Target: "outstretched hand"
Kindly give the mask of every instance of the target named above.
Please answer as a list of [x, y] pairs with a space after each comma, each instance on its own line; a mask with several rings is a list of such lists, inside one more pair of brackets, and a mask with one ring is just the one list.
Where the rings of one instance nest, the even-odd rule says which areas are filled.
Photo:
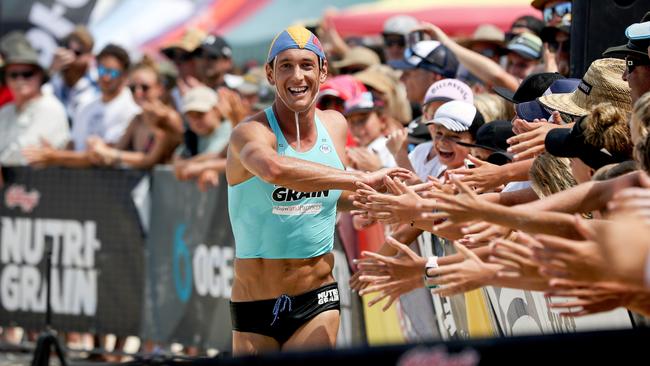
[[399, 242], [392, 237], [388, 237], [386, 242], [398, 252], [393, 256], [386, 256], [372, 252], [361, 252], [365, 259], [357, 262], [360, 274], [358, 278], [360, 282], [369, 283], [366, 287], [360, 290], [360, 295], [378, 292], [380, 294], [368, 303], [369, 307], [386, 298], [389, 299], [383, 308], [385, 312], [401, 295], [423, 286], [422, 277], [425, 269], [426, 259], [420, 256], [404, 244]]
[[463, 223], [482, 219], [483, 212], [483, 208], [486, 202], [480, 199], [476, 193], [456, 177], [452, 176], [452, 181], [461, 193], [458, 195], [452, 195], [444, 193], [433, 193], [428, 195], [436, 200], [436, 208], [439, 212], [425, 212], [420, 215], [421, 219], [436, 222], [443, 219], [447, 219], [447, 221], [439, 227], [434, 227], [433, 230], [442, 229], [447, 226], [457, 223]]
[[502, 268], [499, 264], [487, 263], [482, 260], [473, 252], [469, 249], [454, 242], [454, 245], [458, 252], [462, 254], [464, 258], [463, 262], [441, 266], [435, 269], [429, 270], [429, 274], [436, 277], [428, 280], [433, 284], [442, 286], [432, 291], [441, 296], [450, 296], [473, 290], [486, 285], [491, 279], [495, 278], [498, 271]]
[[420, 207], [424, 205], [425, 200], [419, 196], [413, 188], [425, 190], [434, 186], [432, 182], [419, 184], [418, 187], [409, 187], [398, 179], [386, 177], [384, 177], [385, 184], [391, 194], [383, 194], [367, 188], [371, 188], [370, 187], [359, 184], [360, 188], [355, 197], [364, 197], [364, 200], [356, 200], [353, 204], [357, 207], [366, 211], [368, 217], [387, 224], [404, 223], [414, 220], [418, 216]]
[[500, 166], [478, 159], [471, 155], [466, 156], [471, 162], [475, 164], [475, 168], [460, 168], [447, 171], [451, 175], [461, 175], [460, 181], [461, 181], [474, 189], [477, 193], [481, 193], [495, 189], [508, 182], [503, 178], [505, 177]]
[[[525, 123], [530, 130], [509, 138], [507, 141], [511, 146], [506, 150], [514, 155], [513, 159], [516, 161], [527, 160], [525, 159], [533, 158], [541, 153], [545, 152], [545, 138], [549, 131], [556, 128], [568, 128], [557, 124], [546, 122], [526, 122], [522, 120], [515, 120], [515, 124], [519, 121], [519, 125]], [[518, 127], [522, 128], [523, 126]]]
[[387, 176], [391, 178], [398, 178], [403, 180], [407, 180], [411, 178], [413, 173], [406, 169], [398, 167], [392, 168], [384, 168], [376, 171], [370, 172], [365, 173], [361, 182], [365, 184], [378, 192], [386, 190], [384, 176]]

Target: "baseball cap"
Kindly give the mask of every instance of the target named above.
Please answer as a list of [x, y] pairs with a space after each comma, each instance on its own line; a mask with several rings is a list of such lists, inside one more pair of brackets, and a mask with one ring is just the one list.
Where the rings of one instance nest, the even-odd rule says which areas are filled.
[[396, 15], [389, 18], [384, 22], [383, 26], [383, 30], [382, 34], [399, 34], [404, 36], [408, 35], [411, 31], [419, 26], [419, 23], [417, 19], [411, 16], [405, 15]]
[[218, 35], [210, 34], [203, 41], [201, 45], [204, 54], [213, 56], [221, 58], [221, 57], [228, 58], [232, 58], [232, 49], [225, 39]]
[[206, 36], [206, 33], [201, 30], [194, 28], [189, 28], [183, 35], [181, 39], [172, 42], [163, 47], [161, 51], [163, 54], [169, 58], [173, 58], [173, 54], [175, 49], [179, 49], [186, 52], [191, 53], [195, 51], [200, 48], [202, 42]]
[[[548, 119], [551, 117], [551, 113], [547, 110], [536, 100], [532, 100], [532, 101], [521, 103], [515, 105], [517, 115], [521, 118], [527, 121], [533, 121], [536, 119]], [[557, 79], [551, 85], [543, 94], [543, 96], [554, 94], [570, 93], [576, 90], [580, 82], [580, 79]]]
[[627, 28], [625, 33], [629, 40], [627, 44], [608, 48], [603, 54], [605, 56], [609, 56], [620, 55], [624, 56], [628, 55], [640, 57], [644, 59], [648, 58], [647, 50], [650, 45], [650, 12], [647, 12], [641, 21], [643, 23], [637, 23], [632, 25]]
[[457, 79], [443, 79], [432, 84], [428, 89], [423, 100], [422, 106], [435, 101], [443, 101], [460, 100], [469, 103], [473, 103], [473, 93], [470, 87], [463, 82]]
[[405, 49], [404, 54], [404, 59], [395, 61], [390, 61], [389, 65], [394, 68], [400, 70], [406, 70], [419, 68], [434, 72], [447, 78], [451, 78], [455, 77], [457, 72], [459, 63], [454, 54], [448, 48], [437, 41], [431, 40], [425, 40], [417, 43], [411, 47]]
[[442, 126], [454, 132], [462, 132], [466, 131], [470, 132], [472, 136], [476, 136], [477, 130], [484, 124], [484, 120], [481, 114], [474, 105], [463, 101], [451, 101], [444, 104], [438, 108], [433, 118], [430, 122], [434, 124]]
[[545, 139], [545, 148], [547, 152], [556, 157], [571, 157], [578, 158], [590, 167], [596, 170], [603, 166], [624, 161], [629, 160], [629, 156], [622, 156], [613, 155], [604, 149], [599, 148], [587, 143], [584, 136], [587, 119], [583, 117], [576, 122], [572, 128], [555, 128], [548, 132]]
[[583, 116], [588, 114], [592, 107], [600, 103], [607, 102], [611, 103], [614, 107], [622, 109], [629, 112], [632, 106], [630, 89], [627, 82], [623, 80], [621, 76], [625, 70], [625, 61], [620, 59], [608, 58], [596, 60], [592, 62], [577, 88], [574, 92], [570, 93], [556, 94], [552, 94], [540, 97], [538, 100], [543, 106], [551, 110], [556, 110], [574, 116]]
[[201, 112], [206, 113], [217, 104], [218, 100], [217, 92], [205, 86], [200, 86], [191, 89], [183, 96], [182, 105], [183, 114], [192, 111]]
[[650, 21], [644, 21], [646, 22], [631, 24], [626, 30], [626, 37], [631, 40], [645, 40], [650, 39]]
[[556, 80], [564, 78], [560, 73], [539, 73], [537, 74], [531, 74], [523, 80], [515, 92], [503, 87], [494, 87], [493, 89], [496, 94], [513, 103], [517, 104], [534, 100], [542, 95]]
[[316, 54], [322, 60], [326, 59], [325, 53], [319, 40], [311, 31], [301, 26], [291, 26], [281, 32], [275, 37], [270, 46], [267, 61], [269, 63], [280, 53], [288, 49], [306, 49]]
[[531, 33], [523, 33], [516, 36], [506, 45], [506, 49], [519, 55], [522, 57], [533, 60], [537, 60], [541, 58], [542, 54], [542, 50], [543, 44], [542, 40], [537, 36]]
[[512, 23], [509, 34], [511, 37], [507, 38], [508, 40], [513, 38], [517, 33], [512, 33], [515, 28], [524, 28], [529, 31], [533, 32], [536, 35], [540, 35], [542, 30], [544, 27], [544, 22], [540, 19], [534, 16], [530, 15], [525, 15], [519, 17]]
[[345, 101], [349, 100], [366, 91], [366, 88], [362, 82], [350, 75], [340, 75], [327, 79], [320, 87], [319, 98], [326, 96], [333, 96], [341, 99]]
[[492, 152], [487, 161], [494, 164], [502, 165], [508, 162], [512, 161], [513, 155], [507, 152], [509, 145], [506, 140], [515, 135], [513, 131], [511, 122], [507, 120], [496, 120], [485, 124], [484, 124], [477, 130], [476, 135], [475, 143], [469, 143], [460, 141], [456, 143], [463, 146], [483, 148]]
[[349, 51], [345, 53], [343, 58], [341, 60], [332, 62], [332, 66], [338, 69], [344, 68], [346, 67], [359, 65], [364, 66], [369, 66], [381, 63], [379, 56], [375, 52], [370, 49], [366, 47], [360, 46], [352, 47]]
[[377, 110], [383, 108], [384, 104], [383, 101], [376, 99], [371, 92], [363, 92], [352, 98], [346, 101], [344, 107], [344, 115], [348, 116], [354, 113], [358, 113], [369, 112]]

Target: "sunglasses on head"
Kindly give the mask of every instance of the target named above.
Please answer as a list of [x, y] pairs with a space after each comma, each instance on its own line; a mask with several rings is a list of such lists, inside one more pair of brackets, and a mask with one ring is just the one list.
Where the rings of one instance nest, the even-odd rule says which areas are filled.
[[141, 89], [144, 93], [146, 93], [150, 90], [151, 86], [146, 84], [131, 84], [128, 86], [132, 93], [135, 93], [137, 89]]
[[97, 68], [98, 75], [100, 78], [105, 76], [109, 76], [111, 80], [112, 79], [116, 79], [123, 73], [119, 70], [111, 68], [107, 68], [101, 65]]
[[15, 79], [13, 80], [20, 78], [26, 79], [30, 79], [36, 75], [36, 71], [34, 70], [29, 70], [25, 71], [16, 71], [8, 72], [6, 76], [10, 79]]
[[633, 73], [635, 68], [638, 66], [650, 66], [650, 60], [642, 60], [640, 59], [627, 57], [626, 60], [627, 74], [629, 74]]
[[404, 37], [384, 37], [384, 45], [388, 47], [394, 46], [405, 47], [406, 45], [406, 41]]
[[572, 2], [564, 2], [545, 8], [543, 12], [544, 22], [548, 23], [552, 20], [554, 16], [562, 17], [567, 14], [571, 13], [572, 7]]

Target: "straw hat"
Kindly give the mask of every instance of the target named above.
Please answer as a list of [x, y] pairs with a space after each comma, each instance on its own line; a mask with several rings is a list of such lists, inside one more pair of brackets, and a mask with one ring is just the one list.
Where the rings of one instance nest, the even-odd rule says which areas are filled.
[[547, 108], [575, 116], [583, 116], [588, 114], [592, 107], [600, 103], [607, 102], [629, 113], [632, 105], [630, 89], [627, 82], [621, 78], [625, 70], [625, 61], [620, 59], [606, 58], [603, 59], [595, 60], [590, 66], [580, 83], [578, 87], [574, 92], [565, 94], [553, 94], [541, 97], [537, 100]]
[[505, 43], [505, 35], [503, 31], [499, 28], [491, 24], [480, 24], [476, 29], [471, 38], [467, 38], [458, 40], [457, 43], [458, 43], [465, 47], [470, 48], [476, 43], [480, 42], [491, 43], [496, 45], [500, 47], [503, 47]]
[[360, 46], [351, 48], [344, 56], [341, 60], [332, 62], [332, 66], [338, 69], [353, 66], [361, 66], [366, 67], [377, 64], [381, 63], [379, 56], [375, 52], [370, 49], [366, 47]]

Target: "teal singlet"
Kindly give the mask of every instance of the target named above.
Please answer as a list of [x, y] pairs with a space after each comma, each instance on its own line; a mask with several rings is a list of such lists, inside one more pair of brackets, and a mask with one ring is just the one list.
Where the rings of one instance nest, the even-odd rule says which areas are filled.
[[[271, 259], [294, 258], [309, 258], [319, 256], [331, 251], [333, 245], [336, 214], [336, 203], [341, 193], [340, 189], [317, 192], [300, 192], [268, 183], [255, 176], [234, 186], [228, 186], [228, 203], [230, 219], [235, 239], [237, 258], [267, 258]], [[297, 152], [287, 142], [278, 124], [272, 108], [268, 107], [265, 111], [268, 122], [276, 137], [278, 154], [301, 159], [340, 169], [344, 168], [328, 132], [319, 119], [315, 118], [317, 129], [317, 139], [315, 145], [307, 152]]]

